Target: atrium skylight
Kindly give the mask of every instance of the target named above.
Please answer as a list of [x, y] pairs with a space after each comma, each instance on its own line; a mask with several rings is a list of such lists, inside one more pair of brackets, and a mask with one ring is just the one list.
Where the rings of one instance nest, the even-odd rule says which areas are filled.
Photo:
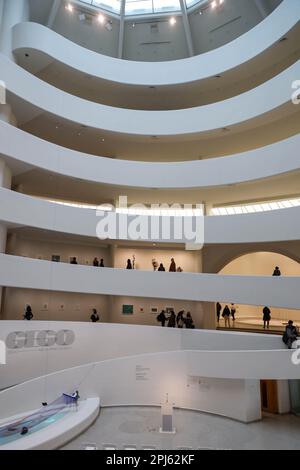
[[[180, 0], [125, 0], [125, 16], [147, 15], [158, 14], [174, 12], [181, 12]], [[121, 14], [122, 4], [122, 0], [80, 0], [81, 2], [107, 11], [116, 14]], [[184, 0], [188, 9], [198, 4], [204, 3], [208, 0]]]

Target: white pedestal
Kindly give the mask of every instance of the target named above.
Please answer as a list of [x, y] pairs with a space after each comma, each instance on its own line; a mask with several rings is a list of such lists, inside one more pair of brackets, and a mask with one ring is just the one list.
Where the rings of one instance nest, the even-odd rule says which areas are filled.
[[176, 430], [173, 426], [173, 406], [171, 403], [167, 402], [163, 404], [162, 405], [161, 409], [162, 425], [159, 430], [160, 433], [171, 434], [175, 434]]

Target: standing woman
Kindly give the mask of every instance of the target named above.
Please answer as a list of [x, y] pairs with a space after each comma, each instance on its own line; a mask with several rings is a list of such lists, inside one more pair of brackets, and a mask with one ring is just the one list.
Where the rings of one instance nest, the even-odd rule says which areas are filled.
[[225, 321], [225, 329], [226, 327], [230, 328], [230, 310], [227, 304], [224, 308], [222, 315]]
[[32, 321], [33, 315], [32, 310], [30, 305], [27, 305], [24, 315], [24, 320], [30, 321], [31, 319]]
[[174, 312], [173, 310], [169, 318], [168, 323], [168, 327], [170, 327], [175, 328], [176, 326], [176, 317]]
[[127, 260], [127, 265], [126, 269], [132, 270], [133, 269], [132, 264], [130, 259]]
[[171, 260], [170, 269], [169, 267], [169, 272], [176, 272], [176, 264], [174, 258], [172, 258]]
[[267, 324], [267, 329], [269, 329], [269, 323], [271, 319], [271, 312], [270, 310], [266, 305], [263, 310], [263, 320], [264, 324], [263, 328], [265, 329]]

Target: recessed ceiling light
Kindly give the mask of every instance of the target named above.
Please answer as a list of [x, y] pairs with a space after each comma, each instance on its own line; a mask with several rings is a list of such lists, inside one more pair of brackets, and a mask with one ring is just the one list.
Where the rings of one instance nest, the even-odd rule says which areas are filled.
[[98, 13], [97, 20], [98, 22], [102, 24], [103, 24], [105, 20], [105, 16], [104, 15], [100, 13], [99, 15]]
[[176, 18], [175, 17], [171, 17], [169, 21], [169, 22], [172, 26], [176, 24]]
[[65, 7], [66, 10], [70, 12], [73, 12], [73, 5], [70, 3], [68, 3]]

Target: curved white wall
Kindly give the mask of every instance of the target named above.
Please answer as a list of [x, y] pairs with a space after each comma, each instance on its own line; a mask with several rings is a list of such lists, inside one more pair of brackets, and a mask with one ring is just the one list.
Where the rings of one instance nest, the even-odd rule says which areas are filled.
[[[42, 377], [15, 387], [0, 393], [0, 406], [2, 417], [8, 417], [26, 409], [35, 409], [37, 403], [54, 400], [65, 390], [79, 389], [82, 398], [100, 397], [102, 406], [131, 405], [150, 405], [159, 406], [168, 394], [171, 401], [178, 407], [200, 410], [222, 415], [248, 422], [260, 418], [261, 407], [259, 389], [259, 379], [299, 379], [300, 369], [291, 362], [291, 351], [263, 351], [242, 351], [238, 353], [230, 351], [209, 352], [203, 351], [175, 351], [152, 354], [144, 354], [89, 364]], [[198, 377], [201, 382], [194, 385], [188, 381], [190, 377]], [[139, 367], [144, 375], [144, 380], [139, 380]], [[25, 398], [20, 401], [20, 394]]]
[[[280, 337], [271, 335], [252, 334], [198, 330], [174, 329], [144, 326], [119, 324], [99, 324], [70, 322], [16, 321], [1, 321], [0, 340], [5, 341], [17, 331], [18, 348], [13, 349], [7, 348], [7, 366], [1, 368], [1, 388], [7, 388], [22, 382], [61, 370], [86, 364], [94, 361], [96, 362], [141, 354], [183, 350], [223, 351], [258, 350], [275, 350], [286, 349]], [[39, 332], [45, 330], [49, 332], [70, 331], [74, 332], [74, 341], [70, 346], [53, 348], [49, 347], [37, 347], [37, 339]], [[23, 347], [24, 332], [32, 335], [35, 339], [33, 347]]]
[[[199, 238], [204, 237], [204, 244], [219, 243], [244, 243], [267, 242], [300, 240], [300, 206], [288, 209], [284, 209], [258, 213], [215, 217], [207, 216], [202, 219], [203, 225], [199, 223]], [[96, 215], [96, 211], [91, 209], [84, 209], [66, 206], [18, 193], [4, 188], [0, 188], [0, 221], [10, 225], [30, 227], [65, 233], [92, 237], [96, 237], [96, 229], [101, 217]], [[159, 240], [154, 238], [149, 231], [149, 235], [143, 241], [167, 243], [187, 243], [191, 241], [183, 231], [181, 239], [175, 239], [174, 232], [170, 229], [170, 237], [164, 239], [161, 233]], [[110, 215], [119, 227], [120, 214], [111, 212]], [[118, 236], [118, 232], [115, 238], [111, 234], [112, 240], [121, 238], [130, 240], [129, 233]], [[128, 216], [128, 227], [136, 217]], [[195, 219], [188, 217], [190, 222]]]
[[238, 304], [280, 307], [294, 309], [299, 309], [300, 305], [299, 288], [300, 277], [246, 276], [232, 276], [209, 274], [179, 273], [156, 272], [107, 268], [99, 271], [92, 267], [66, 264], [0, 254], [1, 271], [0, 276], [0, 285], [7, 287], [24, 288], [62, 292], [71, 292], [123, 296], [214, 302], [218, 300], [225, 303], [233, 302]]
[[[64, 92], [38, 79], [18, 66], [3, 55], [0, 55], [1, 78], [6, 84], [8, 91], [25, 102], [33, 105], [35, 109], [54, 115], [72, 122], [79, 123], [87, 127], [115, 133], [143, 136], [165, 136], [177, 138], [181, 136], [195, 138], [195, 135], [207, 133], [213, 139], [214, 131], [233, 126], [241, 126], [243, 130], [265, 124], [271, 120], [282, 118], [287, 113], [296, 112], [296, 106], [291, 103], [291, 85], [298, 75], [299, 61], [277, 76], [256, 88], [238, 96], [213, 104], [187, 109], [171, 111], [143, 111], [111, 107], [87, 101]], [[280, 108], [285, 106], [284, 111]]]
[[254, 28], [239, 38], [224, 46], [199, 56], [175, 61], [163, 62], [138, 62], [121, 60], [98, 54], [75, 44], [49, 29], [35, 23], [21, 23], [15, 26], [13, 33], [13, 48], [15, 52], [21, 49], [32, 49], [41, 51], [48, 56], [81, 72], [108, 81], [131, 85], [144, 86], [154, 85], [155, 86], [183, 84], [210, 78], [240, 66], [262, 53], [273, 45], [290, 30], [296, 25], [300, 18], [300, 6], [298, 0], [285, 0], [268, 17]]
[[300, 134], [280, 142], [259, 149], [238, 154], [228, 157], [222, 157], [200, 161], [173, 163], [164, 163], [138, 162], [122, 160], [115, 160], [103, 157], [96, 157], [71, 150], [38, 138], [0, 120], [0, 154], [6, 158], [8, 165], [17, 166], [15, 173], [21, 173], [29, 169], [36, 168], [77, 179], [111, 185], [146, 188], [172, 189], [211, 187], [248, 182], [275, 176], [295, 171], [300, 169], [299, 149], [300, 145]]

